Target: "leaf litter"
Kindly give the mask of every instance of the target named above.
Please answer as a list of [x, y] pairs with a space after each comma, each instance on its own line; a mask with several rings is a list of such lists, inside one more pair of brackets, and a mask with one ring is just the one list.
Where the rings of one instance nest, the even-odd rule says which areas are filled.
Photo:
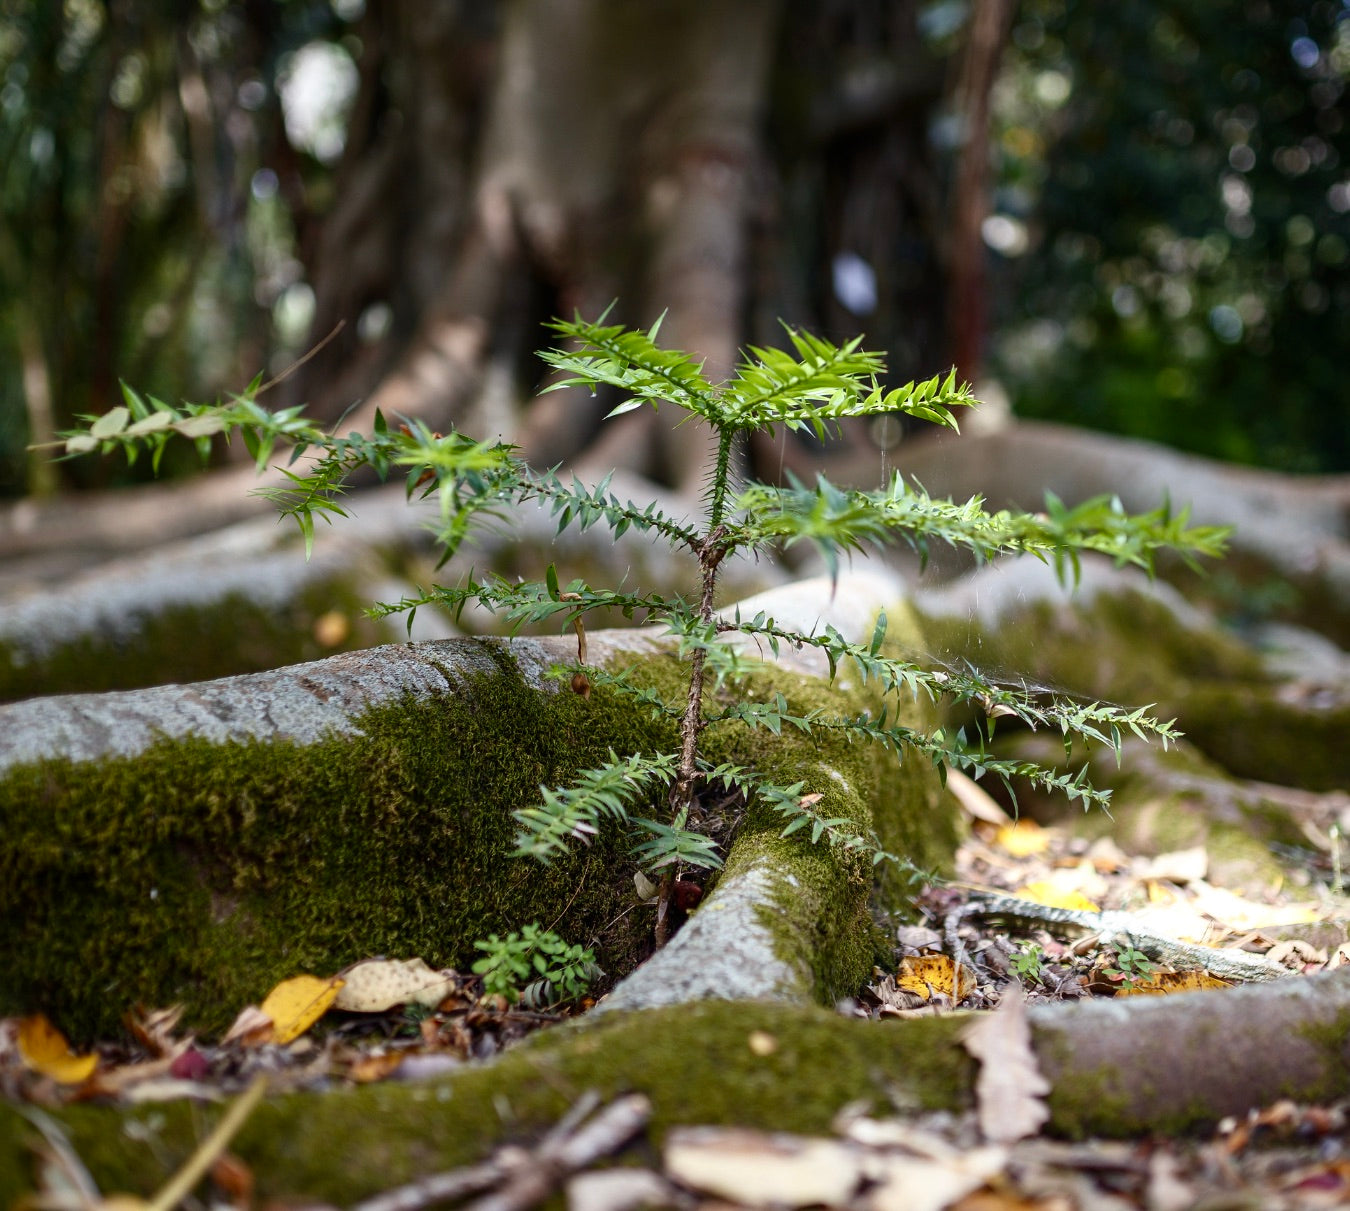
[[[895, 927], [895, 971], [883, 972], [840, 1012], [879, 1021], [981, 1008], [964, 1040], [980, 1064], [974, 1111], [878, 1119], [846, 1106], [831, 1137], [804, 1137], [734, 1128], [683, 1128], [668, 1133], [657, 1166], [644, 1136], [650, 1106], [637, 1094], [604, 1105], [590, 1093], [533, 1146], [505, 1145], [481, 1164], [426, 1177], [357, 1205], [360, 1211], [407, 1211], [439, 1203], [526, 1209], [562, 1193], [573, 1211], [619, 1211], [639, 1207], [844, 1207], [861, 1211], [982, 1211], [1218, 1207], [1314, 1208], [1350, 1205], [1350, 1103], [1306, 1106], [1283, 1101], [1222, 1122], [1208, 1138], [1065, 1142], [1041, 1137], [1048, 1086], [1036, 1066], [1025, 1012], [1029, 1003], [1227, 987], [1202, 966], [1175, 966], [1148, 958], [1128, 933], [1096, 934], [1070, 928], [1100, 912], [1131, 915], [1143, 937], [1174, 938], [1197, 952], [1263, 954], [1295, 975], [1344, 964], [1350, 945], [1320, 946], [1294, 933], [1343, 915], [1336, 895], [1246, 897], [1211, 884], [1203, 848], [1132, 858], [1107, 838], [1091, 842], [1029, 820], [1012, 821], [980, 788], [953, 781], [972, 824], [951, 883], [928, 888], [919, 899], [920, 920]], [[36, 1128], [41, 1205], [113, 1211], [129, 1201], [100, 1195], [55, 1121], [39, 1107], [91, 1100], [133, 1103], [180, 1097], [229, 1102], [222, 1125], [154, 1200], [134, 1207], [166, 1209], [207, 1178], [218, 1202], [250, 1208], [253, 1174], [226, 1145], [263, 1093], [434, 1075], [495, 1053], [527, 1034], [589, 1006], [531, 1011], [482, 994], [480, 980], [413, 960], [367, 959], [329, 977], [298, 975], [279, 984], [260, 1006], [245, 1007], [224, 1039], [208, 1044], [180, 1031], [178, 1010], [133, 1011], [127, 1018], [130, 1040], [78, 1055], [45, 1016], [0, 1020], [0, 1094], [19, 1103]], [[1035, 906], [1026, 914], [981, 914], [982, 897]], [[748, 1041], [757, 1054], [768, 1054], [776, 1042], [768, 1035]], [[622, 1168], [595, 1167], [618, 1152]]]

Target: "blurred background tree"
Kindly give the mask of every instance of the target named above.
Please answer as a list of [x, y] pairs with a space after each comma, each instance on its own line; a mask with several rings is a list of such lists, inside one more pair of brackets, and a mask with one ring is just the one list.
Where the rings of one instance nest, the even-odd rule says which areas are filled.
[[[1343, 88], [1350, 61], [1350, 12], [1333, 0], [1095, 4], [1062, 0], [752, 0], [736, 5], [666, 0], [65, 0], [0, 0], [0, 493], [50, 489], [24, 443], [116, 402], [119, 377], [167, 397], [206, 398], [282, 368], [344, 325], [273, 397], [335, 419], [359, 400], [484, 434], [510, 433], [541, 461], [592, 456], [683, 482], [698, 453], [635, 417], [591, 447], [605, 401], [555, 395], [533, 404], [541, 319], [621, 299], [616, 321], [647, 322], [668, 307], [667, 335], [725, 370], [742, 343], [777, 340], [777, 316], [839, 338], [864, 329], [901, 380], [955, 361], [973, 378], [988, 366], [1007, 382], [1018, 411], [1155, 439], [1235, 460], [1309, 471], [1350, 469], [1344, 387], [1336, 371], [1350, 309]], [[125, 473], [103, 459], [60, 464], [65, 483], [85, 487]], [[885, 425], [851, 439], [873, 450], [896, 439]], [[758, 451], [777, 467], [818, 451]]]
[[1350, 187], [1344, 90], [1350, 67], [1350, 13], [1342, 2], [1259, 0], [1217, 5], [1202, 0], [1104, 5], [1024, 0], [995, 97], [1002, 182], [988, 232], [1012, 271], [999, 276], [1002, 328], [997, 362], [1020, 412], [1169, 443], [1222, 459], [1299, 471], [1350, 470], [1350, 394], [1338, 354], [1350, 340]]

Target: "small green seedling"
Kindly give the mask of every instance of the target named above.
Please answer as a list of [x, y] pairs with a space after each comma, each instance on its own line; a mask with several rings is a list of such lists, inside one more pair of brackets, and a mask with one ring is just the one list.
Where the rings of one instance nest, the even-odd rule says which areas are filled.
[[472, 965], [472, 971], [482, 977], [484, 996], [500, 996], [513, 1004], [518, 1000], [529, 1009], [579, 1001], [595, 980], [603, 975], [592, 951], [575, 944], [569, 945], [555, 933], [530, 923], [520, 933], [512, 932], [504, 939], [495, 934], [475, 943], [476, 948], [486, 953]]
[[1029, 943], [1010, 957], [1009, 964], [1010, 969], [1023, 983], [1043, 983], [1045, 954], [1037, 943]]
[[1157, 971], [1157, 965], [1143, 952], [1136, 948], [1127, 940], [1116, 949], [1115, 965], [1104, 969], [1104, 974], [1120, 981], [1120, 986], [1125, 989], [1132, 989], [1149, 979]]

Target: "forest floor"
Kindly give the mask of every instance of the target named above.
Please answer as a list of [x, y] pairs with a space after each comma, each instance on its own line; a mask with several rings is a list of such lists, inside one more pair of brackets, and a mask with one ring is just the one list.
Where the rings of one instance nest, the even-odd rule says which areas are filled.
[[[989, 1110], [876, 1118], [845, 1106], [833, 1137], [809, 1139], [726, 1128], [677, 1129], [658, 1154], [644, 1141], [645, 1100], [635, 1095], [603, 1106], [585, 1101], [532, 1148], [502, 1148], [492, 1159], [359, 1204], [363, 1211], [395, 1211], [495, 1193], [493, 1206], [528, 1207], [566, 1187], [568, 1206], [581, 1211], [616, 1211], [628, 1207], [836, 1206], [881, 1211], [886, 1208], [1044, 1209], [1316, 1208], [1350, 1203], [1350, 1106], [1279, 1103], [1219, 1123], [1204, 1137], [1068, 1142], [1019, 1129], [991, 1134]], [[966, 794], [973, 825], [952, 881], [923, 890], [918, 923], [886, 926], [895, 942], [895, 966], [837, 1009], [875, 1022], [995, 1007], [1015, 984], [1030, 1002], [1167, 994], [1223, 984], [1203, 971], [1170, 971], [1117, 936], [1062, 936], [1052, 921], [995, 922], [980, 915], [981, 896], [1003, 895], [1075, 912], [1138, 911], [1179, 938], [1260, 953], [1307, 974], [1345, 963], [1350, 944], [1329, 953], [1300, 941], [1274, 941], [1274, 933], [1344, 915], [1333, 859], [1314, 850], [1288, 855], [1297, 875], [1263, 895], [1240, 896], [1206, 882], [1207, 854], [1198, 849], [1141, 858], [1125, 854], [1109, 838], [1088, 842], [1067, 830], [1008, 819], [994, 802]], [[212, 1044], [178, 1033], [175, 1012], [130, 1011], [131, 1037], [76, 1057], [45, 1019], [0, 1020], [0, 1095], [28, 1108], [34, 1127], [36, 1174], [47, 1206], [99, 1207], [96, 1188], [57, 1125], [41, 1108], [88, 1101], [130, 1105], [181, 1097], [234, 1102], [238, 1126], [266, 1083], [267, 1092], [425, 1078], [489, 1058], [529, 1033], [589, 1008], [538, 1012], [482, 995], [477, 977], [388, 967], [379, 973], [388, 986], [369, 1003], [400, 996], [398, 979], [432, 982], [433, 997], [367, 1012], [325, 1012], [314, 993], [287, 1026], [255, 1007], [243, 1007], [232, 1031]], [[251, 1207], [252, 1176], [219, 1131], [203, 1145], [200, 1167], [212, 1190], [206, 1205]]]

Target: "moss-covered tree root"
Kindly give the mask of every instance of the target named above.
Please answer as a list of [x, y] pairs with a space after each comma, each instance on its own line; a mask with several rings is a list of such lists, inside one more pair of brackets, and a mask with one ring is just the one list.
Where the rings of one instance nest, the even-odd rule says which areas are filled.
[[[252, 677], [110, 695], [46, 699], [0, 707], [0, 972], [0, 1014], [46, 1010], [75, 1038], [108, 1037], [131, 1005], [187, 1004], [187, 1023], [211, 1034], [282, 978], [305, 971], [326, 975], [368, 955], [420, 956], [434, 966], [469, 967], [475, 940], [537, 920], [596, 950], [602, 967], [617, 975], [632, 968], [648, 946], [649, 912], [636, 903], [628, 838], [618, 831], [548, 867], [510, 857], [517, 828], [510, 811], [537, 801], [538, 790], [620, 754], [675, 749], [674, 726], [599, 688], [586, 699], [545, 678], [549, 664], [575, 658], [574, 639], [459, 641], [382, 648]], [[782, 736], [727, 726], [705, 732], [707, 759], [754, 766], [783, 785], [807, 778], [824, 797], [819, 810], [877, 832], [885, 846], [922, 864], [941, 863], [956, 843], [952, 813], [927, 762], [903, 762], [831, 734]], [[871, 971], [870, 870], [800, 838], [775, 841], [781, 820], [752, 810], [741, 828], [746, 843], [782, 862], [765, 906], [777, 950], [813, 997], [826, 1001], [855, 990]], [[680, 700], [682, 669], [667, 645], [641, 631], [592, 635], [591, 659], [626, 668], [670, 701]], [[855, 711], [868, 694], [799, 672], [785, 659], [753, 673], [750, 693], [785, 696], [792, 711]], [[838, 595], [856, 608], [860, 589], [845, 582]]]
[[[975, 1064], [959, 1044], [969, 1014], [903, 1022], [862, 1022], [815, 1008], [752, 1002], [705, 1003], [599, 1016], [540, 1035], [486, 1066], [471, 1065], [430, 1083], [395, 1083], [273, 1097], [256, 1111], [231, 1147], [253, 1170], [261, 1197], [298, 1197], [343, 1205], [426, 1174], [480, 1159], [503, 1141], [535, 1138], [589, 1088], [607, 1097], [632, 1090], [647, 1093], [655, 1106], [647, 1142], [657, 1146], [672, 1125], [732, 1124], [805, 1133], [826, 1133], [842, 1106], [862, 1102], [876, 1114], [970, 1107]], [[1283, 1097], [1320, 1101], [1350, 1093], [1350, 976], [1345, 971], [1228, 991], [1050, 1006], [1032, 1013], [1034, 1050], [1052, 1086], [1050, 1131], [1070, 1135], [1184, 1131]], [[190, 1154], [220, 1112], [180, 1102], [129, 1108], [71, 1106], [57, 1115], [103, 1192], [152, 1193]], [[0, 1206], [30, 1191], [32, 1168], [23, 1143], [35, 1133], [14, 1107], [0, 1104]]]

